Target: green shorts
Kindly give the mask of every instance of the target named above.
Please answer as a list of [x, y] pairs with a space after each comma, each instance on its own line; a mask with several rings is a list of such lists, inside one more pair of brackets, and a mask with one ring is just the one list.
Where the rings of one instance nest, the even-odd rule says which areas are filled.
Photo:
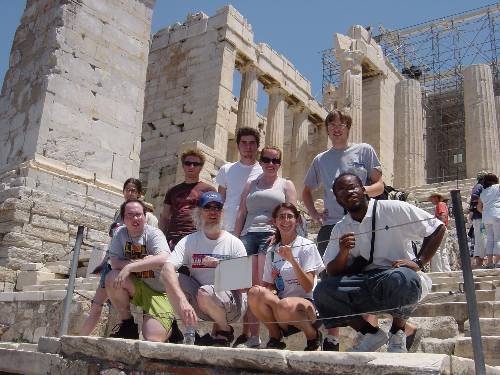
[[135, 305], [141, 307], [144, 313], [159, 321], [165, 329], [167, 333], [170, 331], [175, 315], [174, 311], [165, 293], [155, 291], [140, 279], [135, 277], [131, 277], [135, 289], [135, 293], [129, 302]]

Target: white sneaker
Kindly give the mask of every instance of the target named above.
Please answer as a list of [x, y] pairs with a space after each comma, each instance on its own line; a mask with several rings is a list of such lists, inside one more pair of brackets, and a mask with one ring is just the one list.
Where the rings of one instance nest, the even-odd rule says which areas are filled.
[[406, 335], [403, 330], [398, 330], [396, 334], [389, 333], [389, 339], [387, 348], [387, 352], [398, 353], [407, 353], [406, 344]]
[[242, 343], [237, 345], [236, 348], [248, 348], [259, 349], [261, 345], [261, 340], [259, 336], [252, 336], [248, 338], [248, 340]]
[[370, 333], [364, 334], [358, 333], [358, 339], [356, 344], [352, 348], [347, 351], [352, 352], [371, 352], [375, 351], [388, 342], [388, 336], [383, 330], [379, 329], [376, 333], [372, 334]]

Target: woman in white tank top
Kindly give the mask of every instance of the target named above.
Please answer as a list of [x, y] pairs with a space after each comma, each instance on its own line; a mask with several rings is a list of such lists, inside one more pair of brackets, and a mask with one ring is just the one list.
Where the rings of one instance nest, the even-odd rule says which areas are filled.
[[[254, 180], [247, 182], [242, 193], [233, 234], [241, 239], [249, 255], [259, 254], [253, 259], [253, 285], [261, 285], [269, 237], [273, 236], [275, 230], [272, 224], [272, 213], [275, 207], [281, 203], [291, 203], [296, 205], [296, 190], [292, 181], [279, 177], [278, 172], [281, 166], [282, 152], [278, 147], [266, 146], [261, 150], [259, 162], [264, 172]], [[258, 336], [259, 324], [244, 325], [243, 334], [236, 340], [234, 347], [255, 347], [260, 345], [260, 340]], [[248, 310], [246, 321], [252, 323], [256, 323], [256, 318]]]

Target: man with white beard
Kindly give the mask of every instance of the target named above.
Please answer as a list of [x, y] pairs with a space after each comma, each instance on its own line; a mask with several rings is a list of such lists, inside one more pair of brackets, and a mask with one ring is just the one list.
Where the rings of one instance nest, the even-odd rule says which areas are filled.
[[[234, 330], [229, 324], [238, 320], [244, 312], [246, 307], [246, 295], [237, 290], [218, 292], [214, 290], [215, 269], [221, 259], [227, 259], [246, 256], [246, 250], [241, 241], [236, 237], [222, 229], [222, 216], [223, 200], [221, 195], [216, 192], [206, 192], [201, 195], [198, 206], [193, 213], [193, 220], [198, 230], [179, 241], [170, 257], [163, 267], [161, 275], [167, 293], [175, 309], [186, 325], [195, 327], [199, 316], [203, 320], [214, 321], [212, 336], [208, 334], [196, 340], [196, 345], [229, 346], [234, 338]], [[175, 271], [184, 265], [189, 271], [189, 275], [182, 273], [177, 276]]]

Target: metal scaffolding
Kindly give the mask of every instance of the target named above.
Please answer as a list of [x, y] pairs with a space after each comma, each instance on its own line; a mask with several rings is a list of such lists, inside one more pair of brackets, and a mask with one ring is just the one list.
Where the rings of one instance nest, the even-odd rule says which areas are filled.
[[[380, 26], [380, 34], [373, 38], [381, 45], [385, 54], [404, 76], [418, 80], [422, 86], [424, 113], [426, 124], [426, 157], [427, 183], [466, 178], [465, 144], [465, 121], [463, 97], [463, 80], [462, 69], [471, 64], [489, 64], [492, 68], [495, 96], [500, 93], [498, 58], [500, 35], [499, 19], [500, 15], [500, 2], [491, 5], [425, 22], [420, 24], [396, 30], [388, 30]], [[330, 84], [337, 85], [339, 80], [339, 66], [333, 55], [333, 50], [323, 50], [322, 54], [323, 70], [323, 92]]]

